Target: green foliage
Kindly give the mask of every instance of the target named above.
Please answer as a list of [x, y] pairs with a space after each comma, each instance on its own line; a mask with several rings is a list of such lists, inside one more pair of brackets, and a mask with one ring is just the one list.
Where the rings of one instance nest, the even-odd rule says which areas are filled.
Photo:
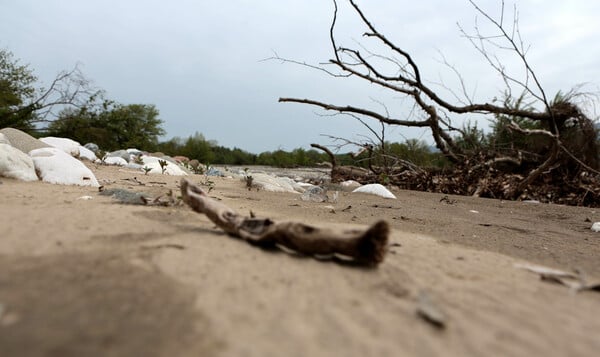
[[262, 165], [280, 167], [314, 166], [318, 163], [329, 160], [327, 155], [314, 150], [306, 150], [301, 148], [288, 152], [280, 149], [272, 152], [264, 152], [258, 155], [247, 152], [239, 148], [232, 149], [218, 145], [213, 141], [209, 141], [200, 133], [196, 133], [186, 139], [175, 137], [167, 141], [160, 143], [156, 146], [157, 150], [171, 156], [180, 155], [205, 163], [210, 162], [223, 165]]
[[488, 137], [483, 130], [478, 128], [477, 122], [472, 123], [468, 121], [462, 126], [462, 135], [461, 135], [455, 139], [455, 142], [458, 147], [466, 153], [475, 153], [479, 152], [483, 149], [488, 146]]
[[158, 160], [158, 162], [161, 168], [161, 173], [164, 174], [165, 174], [167, 166], [168, 166], [168, 164], [166, 160]]
[[109, 101], [104, 101], [101, 105], [94, 108], [66, 109], [59, 114], [59, 118], [48, 126], [47, 135], [67, 137], [83, 143], [92, 142], [107, 150], [114, 150], [124, 148], [137, 148], [150, 151], [154, 150], [158, 143], [158, 137], [164, 134], [162, 127], [162, 121], [158, 117], [159, 113], [154, 105], [133, 104], [129, 105], [115, 104]]
[[32, 103], [34, 99], [36, 91], [34, 85], [37, 80], [32, 71], [27, 65], [21, 65], [8, 50], [0, 49], [0, 128], [5, 127], [11, 127], [28, 131], [33, 129], [33, 122], [35, 118], [35, 112], [36, 107]]
[[110, 130], [102, 125], [99, 120], [100, 112], [91, 110], [87, 108], [78, 109], [72, 108], [67, 108], [60, 112], [58, 119], [49, 124], [45, 134], [50, 136], [67, 137], [82, 143], [92, 142], [97, 144], [102, 148], [106, 150], [110, 150], [112, 145], [111, 142], [111, 134]]
[[280, 149], [272, 152], [264, 152], [258, 155], [256, 159], [256, 164], [279, 167], [297, 167], [302, 166], [306, 167], [310, 166], [314, 166], [322, 162], [328, 162], [329, 160], [327, 154], [319, 152], [313, 149], [309, 150], [299, 148], [289, 152]]
[[[547, 139], [533, 136], [526, 136], [520, 133], [511, 130], [507, 127], [512, 121], [524, 129], [542, 129], [541, 123], [523, 117], [511, 116], [500, 114], [496, 114], [491, 125], [492, 130], [486, 139], [490, 149], [500, 153], [508, 153], [516, 150], [533, 151], [538, 151], [538, 146], [548, 146]], [[533, 110], [532, 104], [525, 102], [525, 93], [516, 98], [506, 95], [503, 101], [504, 106], [508, 108], [529, 110]]]
[[158, 137], [165, 133], [161, 126], [163, 121], [158, 118], [159, 113], [154, 105], [135, 104], [127, 105], [117, 104], [110, 110], [102, 112], [98, 118], [98, 123], [101, 128], [105, 128], [111, 135], [110, 149], [125, 148], [139, 148], [145, 150], [151, 150], [155, 148], [158, 143]]
[[235, 147], [231, 149], [221, 146], [214, 146], [210, 148], [214, 154], [214, 158], [212, 162], [229, 165], [252, 165], [256, 164], [257, 156], [251, 153], [245, 151], [239, 148]]
[[168, 141], [160, 143], [156, 146], [157, 150], [169, 155], [174, 156], [179, 155], [188, 157], [190, 159], [195, 159], [201, 162], [213, 162], [215, 157], [210, 144], [201, 133], [196, 132], [194, 135], [190, 136], [185, 140], [179, 137], [175, 137]]
[[448, 163], [444, 158], [442, 154], [438, 152], [432, 152], [426, 142], [416, 139], [408, 139], [403, 143], [386, 143], [387, 154], [394, 157], [407, 161], [419, 167], [439, 167], [447, 165]]

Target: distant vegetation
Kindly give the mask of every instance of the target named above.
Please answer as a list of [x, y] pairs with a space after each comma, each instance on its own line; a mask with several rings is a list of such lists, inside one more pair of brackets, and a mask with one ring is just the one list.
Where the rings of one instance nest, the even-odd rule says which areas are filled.
[[[61, 72], [48, 88], [42, 88], [29, 65], [23, 64], [8, 50], [0, 49], [0, 127], [11, 127], [23, 130], [35, 136], [54, 136], [71, 138], [84, 144], [92, 141], [104, 150], [114, 150], [133, 147], [148, 151], [159, 151], [171, 156], [180, 155], [208, 164], [239, 165], [264, 165], [282, 167], [314, 166], [320, 163], [329, 161], [328, 155], [320, 151], [298, 148], [291, 151], [277, 150], [254, 154], [239, 148], [229, 148], [218, 145], [215, 141], [207, 140], [200, 132], [185, 138], [176, 137], [160, 143], [159, 138], [165, 133], [158, 109], [153, 104], [122, 104], [106, 99], [103, 91], [92, 87], [77, 67], [70, 71]], [[387, 143], [388, 152], [420, 165], [432, 165], [443, 161], [440, 154], [431, 152], [424, 142], [412, 140], [405, 143]], [[368, 167], [367, 153], [354, 157], [347, 153], [335, 156], [340, 165], [354, 165]]]
[[[259, 154], [250, 153], [239, 148], [229, 148], [218, 145], [215, 141], [208, 140], [199, 132], [186, 138], [176, 137], [164, 142], [159, 143], [153, 147], [154, 151], [159, 151], [171, 156], [180, 155], [205, 163], [229, 165], [263, 165], [279, 167], [310, 167], [325, 162], [329, 162], [329, 156], [323, 152], [312, 149], [307, 150], [302, 148], [298, 148], [291, 151], [279, 150], [263, 152]], [[389, 152], [416, 163], [426, 165], [434, 165], [444, 159], [439, 153], [432, 153], [424, 142], [410, 140], [405, 143], [388, 143]], [[366, 152], [354, 158], [350, 153], [341, 153], [336, 155], [337, 162], [342, 165], [355, 165], [364, 167], [368, 165]]]
[[[105, 99], [103, 91], [93, 88], [77, 67], [58, 74], [48, 88], [41, 87], [29, 66], [20, 64], [10, 51], [0, 49], [0, 126], [21, 129], [35, 136], [54, 136], [71, 138], [83, 143], [94, 142], [103, 150], [135, 148], [151, 152], [159, 151], [172, 156], [181, 155], [205, 164], [238, 165], [265, 165], [279, 167], [309, 167], [325, 162], [335, 163], [331, 179], [353, 178], [365, 182], [379, 182], [409, 189], [505, 199], [532, 198], [544, 201], [589, 206], [600, 206], [600, 147], [596, 123], [582, 112], [575, 101], [582, 95], [576, 91], [558, 92], [553, 99], [544, 95], [536, 96], [530, 87], [516, 98], [509, 89], [501, 99], [495, 98], [492, 104], [471, 105], [464, 108], [442, 101], [419, 78], [415, 63], [403, 68], [406, 76], [397, 78], [408, 87], [388, 86], [386, 77], [372, 80], [413, 97], [429, 117], [422, 122], [397, 120], [363, 109], [350, 106], [341, 107], [306, 99], [281, 98], [280, 101], [305, 103], [346, 114], [364, 124], [371, 133], [370, 137], [362, 136], [360, 143], [340, 138], [332, 138], [335, 150], [317, 143], [312, 146], [320, 150], [298, 148], [291, 151], [277, 150], [254, 154], [237, 147], [228, 148], [206, 138], [198, 132], [186, 138], [176, 137], [166, 141], [159, 140], [165, 133], [158, 109], [153, 104], [121, 104]], [[413, 139], [397, 142], [390, 141], [384, 130], [390, 125], [430, 127], [438, 150], [432, 150], [424, 141]], [[491, 128], [487, 133], [470, 121], [468, 114], [488, 113]], [[452, 126], [439, 114], [446, 111], [462, 113], [466, 123], [460, 128]], [[536, 109], [529, 100], [532, 94], [544, 103], [544, 109]], [[354, 75], [356, 67], [338, 62], [342, 70]], [[366, 117], [378, 120], [382, 128], [377, 132]], [[431, 97], [437, 108], [421, 97], [422, 93]], [[349, 165], [362, 167], [368, 170], [347, 170]]]

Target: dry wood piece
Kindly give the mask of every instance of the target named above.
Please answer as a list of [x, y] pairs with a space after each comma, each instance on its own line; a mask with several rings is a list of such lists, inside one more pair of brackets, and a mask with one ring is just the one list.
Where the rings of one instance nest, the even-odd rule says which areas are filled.
[[182, 198], [194, 211], [204, 214], [219, 227], [230, 235], [244, 239], [250, 243], [263, 247], [281, 246], [308, 255], [341, 255], [352, 258], [357, 263], [368, 265], [375, 265], [381, 263], [384, 259], [387, 248], [389, 229], [387, 222], [379, 221], [365, 229], [347, 229], [339, 230], [315, 227], [297, 222], [275, 222], [267, 218], [244, 217], [225, 205], [209, 197], [206, 192], [186, 179], [181, 179], [181, 186]]

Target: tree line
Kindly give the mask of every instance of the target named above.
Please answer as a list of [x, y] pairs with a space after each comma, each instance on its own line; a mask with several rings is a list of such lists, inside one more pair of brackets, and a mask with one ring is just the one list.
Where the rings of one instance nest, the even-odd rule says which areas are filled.
[[[36, 137], [43, 136], [67, 137], [82, 143], [96, 143], [102, 150], [109, 151], [127, 148], [135, 148], [152, 152], [160, 152], [173, 156], [180, 155], [205, 163], [231, 165], [264, 165], [282, 167], [314, 166], [329, 160], [328, 155], [318, 150], [298, 148], [288, 151], [281, 149], [254, 154], [236, 147], [230, 148], [219, 145], [215, 140], [208, 140], [200, 133], [196, 133], [186, 138], [175, 137], [165, 141], [159, 141], [165, 133], [159, 111], [154, 104], [121, 104], [105, 98], [105, 92], [91, 87], [90, 83], [77, 68], [60, 73], [48, 88], [37, 87], [38, 79], [28, 65], [23, 65], [10, 51], [3, 49], [0, 52], [0, 127], [13, 127], [27, 132]], [[388, 143], [388, 147], [394, 155], [399, 155], [418, 164], [427, 165], [439, 160], [440, 154], [431, 152], [425, 143], [409, 139], [406, 143]], [[367, 157], [364, 153], [354, 157], [349, 153], [336, 154], [337, 161], [343, 165], [354, 165], [367, 167]]]

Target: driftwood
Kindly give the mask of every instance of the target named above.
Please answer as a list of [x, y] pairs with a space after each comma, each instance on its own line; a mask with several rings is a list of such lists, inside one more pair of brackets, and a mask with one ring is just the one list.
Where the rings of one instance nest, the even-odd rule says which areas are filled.
[[365, 229], [334, 229], [313, 227], [299, 222], [275, 222], [267, 218], [244, 217], [225, 205], [209, 197], [206, 192], [186, 179], [181, 179], [181, 186], [182, 198], [194, 211], [204, 214], [220, 228], [230, 235], [240, 238], [252, 244], [262, 247], [283, 247], [306, 255], [329, 256], [335, 256], [339, 255], [351, 258], [355, 263], [367, 265], [375, 265], [381, 263], [384, 259], [387, 248], [389, 229], [387, 222], [379, 221]]

